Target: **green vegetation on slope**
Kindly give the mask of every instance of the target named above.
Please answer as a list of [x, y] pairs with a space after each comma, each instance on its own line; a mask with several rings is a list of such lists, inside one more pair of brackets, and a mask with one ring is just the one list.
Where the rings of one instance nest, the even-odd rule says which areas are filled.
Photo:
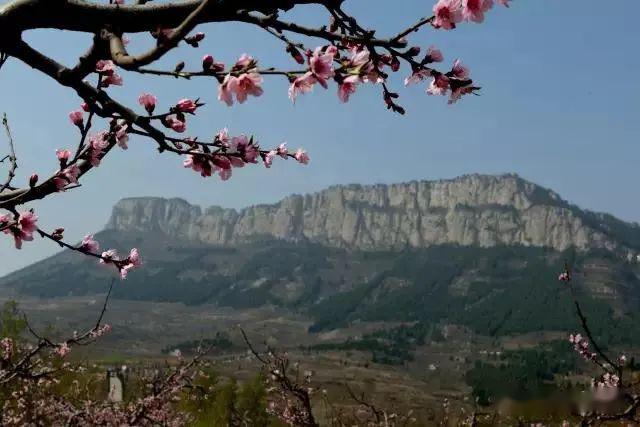
[[504, 397], [508, 397], [519, 400], [526, 400], [546, 397], [558, 388], [554, 376], [568, 374], [576, 369], [576, 357], [569, 347], [567, 341], [554, 341], [529, 349], [506, 351], [499, 355], [494, 356], [485, 361], [476, 361], [475, 366], [466, 373], [465, 378], [467, 384], [471, 386], [479, 404], [486, 405], [493, 403]]

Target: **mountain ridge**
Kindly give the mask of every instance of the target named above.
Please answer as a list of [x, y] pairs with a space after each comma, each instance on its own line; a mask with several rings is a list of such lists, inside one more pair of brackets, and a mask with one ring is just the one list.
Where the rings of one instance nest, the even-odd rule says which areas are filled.
[[[471, 174], [449, 179], [388, 184], [361, 185], [357, 184], [335, 185], [311, 194], [288, 196], [275, 203], [250, 206], [242, 209], [233, 209], [214, 206], [204, 208], [193, 205], [181, 198], [123, 198], [114, 208], [106, 228], [119, 231], [161, 232], [170, 237], [212, 245], [231, 246], [249, 242], [256, 239], [273, 238], [292, 242], [307, 241], [331, 247], [364, 250], [395, 250], [407, 247], [418, 248], [444, 244], [487, 247], [506, 245], [545, 247], [562, 250], [572, 247], [582, 250], [597, 248], [626, 250], [640, 248], [640, 226], [617, 219], [607, 214], [594, 213], [580, 209], [561, 198], [558, 194], [513, 174], [493, 175]], [[618, 232], [611, 237], [611, 229]]]

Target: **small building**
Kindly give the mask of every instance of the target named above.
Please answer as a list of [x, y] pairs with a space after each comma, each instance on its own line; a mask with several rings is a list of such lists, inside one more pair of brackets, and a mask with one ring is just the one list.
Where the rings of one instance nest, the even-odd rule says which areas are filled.
[[112, 402], [122, 402], [124, 398], [124, 388], [126, 367], [122, 367], [124, 368], [119, 370], [111, 368], [107, 369], [107, 383], [109, 388], [108, 391], [108, 400]]

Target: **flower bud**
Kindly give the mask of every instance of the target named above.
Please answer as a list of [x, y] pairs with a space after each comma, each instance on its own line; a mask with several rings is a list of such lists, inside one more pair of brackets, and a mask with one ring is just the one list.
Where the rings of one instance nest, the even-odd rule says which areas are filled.
[[413, 57], [419, 54], [421, 50], [420, 47], [416, 46], [412, 46], [407, 52], [408, 55]]
[[65, 230], [64, 228], [57, 228], [53, 231], [52, 236], [52, 238], [57, 241], [58, 241], [63, 239], [63, 234]]
[[75, 110], [69, 113], [69, 118], [71, 122], [71, 123], [75, 125], [81, 129], [83, 128], [83, 111], [81, 110]]
[[214, 60], [213, 56], [208, 54], [203, 57], [202, 64], [203, 70], [208, 71], [212, 66], [214, 62]]
[[288, 44], [286, 50], [298, 64], [304, 64], [305, 60], [304, 57], [300, 51], [294, 46], [290, 44]]

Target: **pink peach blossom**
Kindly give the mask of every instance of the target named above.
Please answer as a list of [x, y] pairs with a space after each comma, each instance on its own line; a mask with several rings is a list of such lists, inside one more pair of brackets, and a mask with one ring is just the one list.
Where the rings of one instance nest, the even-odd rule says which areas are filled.
[[223, 102], [225, 102], [228, 106], [232, 106], [234, 102], [233, 97], [233, 88], [235, 87], [237, 78], [229, 74], [225, 76], [222, 84], [219, 87], [218, 99]]
[[228, 159], [233, 167], [244, 167], [245, 163], [241, 158], [237, 157], [232, 155], [233, 156], [229, 156]]
[[186, 168], [190, 168], [197, 172], [199, 172], [202, 177], [209, 177], [212, 175], [213, 169], [212, 165], [208, 159], [201, 155], [189, 154], [183, 162], [183, 166]]
[[151, 115], [155, 109], [157, 101], [157, 97], [152, 94], [146, 93], [142, 93], [138, 99], [139, 104], [143, 106], [147, 112]]
[[427, 89], [427, 94], [432, 95], [441, 96], [446, 95], [447, 91], [449, 88], [449, 79], [443, 74], [439, 74], [435, 76]]
[[216, 136], [216, 139], [221, 143], [223, 147], [228, 148], [231, 140], [229, 133], [227, 128], [224, 128], [220, 130]]
[[120, 275], [123, 280], [127, 277], [129, 271], [142, 265], [142, 262], [137, 248], [132, 248], [129, 255], [127, 259], [127, 263], [120, 268]]
[[474, 89], [473, 88], [472, 86], [465, 86], [461, 87], [458, 87], [452, 91], [450, 95], [450, 99], [448, 100], [448, 104], [453, 104], [455, 103], [464, 95], [472, 93]]
[[57, 173], [55, 177], [52, 180], [55, 186], [58, 191], [63, 191], [70, 184], [75, 184], [78, 182], [77, 179], [80, 173], [80, 169], [76, 163], [68, 167]]
[[432, 74], [431, 70], [423, 69], [419, 69], [421, 70], [414, 71], [409, 77], [405, 78], [404, 84], [406, 86], [423, 81], [425, 79], [431, 76]]
[[232, 88], [236, 95], [236, 98], [239, 103], [244, 103], [249, 95], [257, 97], [261, 96], [263, 94], [263, 90], [260, 86], [263, 80], [260, 74], [253, 72], [251, 73], [246, 73], [239, 76], [234, 82]]
[[112, 262], [112, 261], [117, 259], [117, 251], [114, 249], [109, 249], [109, 250], [102, 252], [100, 262], [102, 264], [106, 264]]
[[218, 171], [220, 178], [224, 181], [228, 180], [232, 175], [232, 169], [223, 169], [219, 168]]
[[309, 72], [294, 79], [289, 88], [288, 94], [290, 99], [295, 103], [296, 99], [299, 94], [303, 94], [311, 92], [315, 83], [319, 81], [313, 73]]
[[89, 159], [90, 163], [95, 167], [99, 166], [101, 162], [101, 157], [108, 145], [109, 133], [105, 131], [90, 136], [89, 141], [89, 151], [88, 149]]
[[127, 132], [129, 125], [123, 120], [121, 119], [117, 121], [117, 129], [115, 133], [116, 141], [119, 146], [124, 150], [128, 149], [127, 143], [129, 139], [129, 136]]
[[325, 88], [327, 88], [327, 80], [333, 77], [335, 73], [333, 67], [334, 57], [337, 51], [334, 49], [322, 51], [322, 47], [317, 47], [309, 59], [310, 71], [315, 78], [315, 80]]
[[240, 57], [236, 62], [234, 65], [234, 69], [239, 70], [244, 70], [255, 66], [256, 62], [253, 57], [245, 53], [240, 56]]
[[56, 155], [59, 161], [64, 162], [66, 163], [70, 158], [71, 157], [71, 153], [70, 151], [65, 149], [66, 150], [56, 150]]
[[345, 78], [339, 86], [338, 91], [338, 96], [340, 100], [344, 103], [348, 102], [350, 96], [356, 92], [357, 85], [360, 81], [360, 76], [352, 75]]
[[81, 128], [83, 127], [83, 111], [81, 110], [74, 110], [69, 113], [69, 118], [71, 122], [71, 123]]
[[37, 215], [32, 211], [28, 211], [20, 213], [18, 221], [19, 226], [21, 227], [22, 231], [28, 234], [33, 234], [37, 229], [36, 223], [38, 219]]
[[444, 58], [443, 54], [442, 53], [439, 49], [434, 46], [430, 46], [427, 52], [428, 62], [442, 62]]
[[459, 59], [456, 59], [453, 65], [451, 72], [452, 73], [454, 77], [464, 80], [469, 78], [470, 75], [469, 70]]
[[228, 156], [219, 155], [215, 155], [211, 158], [211, 162], [217, 167], [223, 169], [231, 169], [232, 165], [231, 161], [229, 160]]
[[186, 124], [185, 122], [178, 119], [176, 115], [170, 115], [165, 118], [165, 120], [168, 126], [176, 132], [181, 133], [185, 131], [186, 129]]
[[288, 157], [288, 153], [287, 144], [288, 143], [284, 142], [279, 145], [278, 146], [276, 150], [277, 154], [282, 158], [286, 160]]
[[213, 56], [208, 54], [204, 56], [202, 62], [203, 71], [221, 72], [225, 69], [225, 65], [224, 63], [216, 62]]
[[96, 72], [97, 72], [104, 75], [111, 75], [115, 73], [115, 66], [112, 60], [99, 60], [96, 64]]
[[98, 242], [95, 240], [93, 235], [89, 234], [84, 237], [81, 243], [80, 248], [81, 250], [92, 253], [97, 253], [100, 247]]
[[246, 135], [240, 135], [240, 136], [232, 138], [231, 143], [231, 149], [241, 155], [243, 160], [248, 163], [257, 163], [257, 159], [259, 155], [259, 152], [253, 144], [252, 145]]
[[464, 19], [478, 23], [482, 23], [484, 20], [484, 13], [491, 9], [493, 5], [493, 0], [463, 0], [463, 7], [462, 14]]
[[181, 99], [176, 105], [177, 110], [184, 113], [191, 113], [195, 112], [198, 107], [197, 103], [190, 99]]
[[272, 164], [273, 160], [277, 154], [277, 151], [275, 150], [271, 150], [264, 155], [264, 157], [263, 161], [266, 168], [270, 168]]
[[14, 346], [13, 341], [12, 339], [7, 337], [0, 340], [0, 359], [7, 361], [10, 360], [13, 354], [14, 350]]
[[351, 56], [349, 60], [349, 68], [356, 68], [361, 67], [368, 63], [370, 59], [370, 54], [369, 50], [365, 47], [361, 46], [356, 46], [351, 49]]
[[[11, 214], [3, 214], [5, 215], [0, 215], [0, 224], [3, 224], [3, 226], [11, 222], [12, 222], [12, 218]], [[5, 229], [5, 234], [9, 234], [6, 231]]]
[[112, 85], [118, 86], [122, 86], [123, 82], [122, 78], [119, 74], [115, 73], [111, 74], [106, 76], [102, 81], [102, 86], [106, 88]]
[[[23, 241], [33, 241], [33, 234], [37, 229], [36, 223], [38, 218], [33, 211], [27, 211], [19, 214], [16, 224], [2, 231], [6, 234], [10, 234], [13, 236], [16, 249], [21, 249]], [[13, 220], [8, 214], [0, 217], [0, 223], [8, 224]]]
[[460, 0], [439, 0], [437, 4], [434, 6], [433, 10], [435, 18], [432, 25], [436, 28], [441, 28], [447, 30], [455, 29], [457, 23], [461, 22], [463, 18], [462, 13], [460, 9], [461, 5]]
[[65, 342], [61, 344], [54, 350], [54, 353], [58, 355], [60, 357], [65, 357], [71, 350], [70, 345], [69, 347], [68, 343]]
[[302, 149], [298, 149], [295, 153], [294, 156], [295, 160], [302, 164], [306, 164], [305, 165], [309, 163], [310, 159], [306, 151]]

